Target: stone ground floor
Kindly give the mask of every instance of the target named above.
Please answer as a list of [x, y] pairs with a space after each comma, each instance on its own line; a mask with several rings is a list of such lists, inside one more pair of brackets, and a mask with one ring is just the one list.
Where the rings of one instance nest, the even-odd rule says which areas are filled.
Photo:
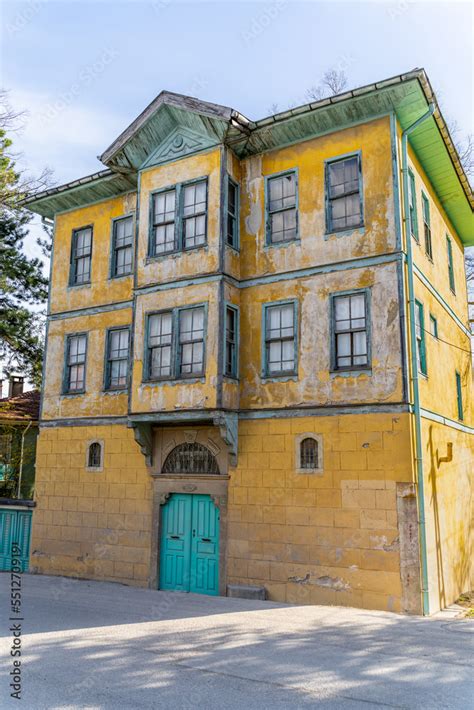
[[[264, 587], [268, 600], [296, 604], [329, 604], [421, 614], [419, 527], [412, 453], [411, 414], [395, 411], [333, 416], [299, 416], [242, 420], [238, 424], [238, 457], [230, 456], [220, 427], [192, 423], [135, 429], [121, 423], [41, 426], [37, 453], [36, 497], [31, 548], [31, 571], [115, 582], [131, 585], [225, 596], [229, 585]], [[435, 496], [427, 490], [427, 501], [438, 500], [436, 536], [432, 538], [433, 563], [430, 578], [431, 613], [454, 600], [469, 587], [469, 483], [467, 458], [456, 470], [451, 463], [443, 463], [443, 478], [439, 478]], [[89, 466], [90, 447], [97, 447], [95, 466]]]
[[[22, 705], [32, 710], [90, 708], [117, 710], [122, 708], [190, 710], [196, 708], [262, 710], [280, 708], [320, 708], [324, 710], [363, 710], [367, 708], [412, 708], [418, 710], [464, 710], [471, 706], [474, 689], [471, 660], [474, 622], [466, 620], [410, 617], [384, 612], [325, 606], [299, 606], [134, 588], [116, 584], [25, 574], [22, 578], [23, 654], [22, 677]], [[8, 676], [13, 661], [9, 654], [11, 643], [9, 597], [10, 574], [0, 575], [1, 638], [0, 643], [0, 707], [18, 707], [18, 701], [9, 699]]]

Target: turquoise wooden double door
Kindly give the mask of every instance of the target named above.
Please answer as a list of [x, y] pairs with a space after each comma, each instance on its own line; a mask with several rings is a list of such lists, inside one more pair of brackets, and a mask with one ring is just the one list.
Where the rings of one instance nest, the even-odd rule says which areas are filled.
[[0, 511], [0, 571], [12, 571], [12, 554], [15, 558], [15, 569], [22, 572], [28, 571], [29, 559], [31, 528], [32, 512], [27, 510], [22, 510], [7, 508], [2, 508]]
[[160, 570], [159, 585], [160, 589], [190, 592], [212, 595], [218, 595], [219, 585], [219, 510], [208, 495], [188, 494], [173, 494], [162, 509], [161, 541], [160, 550]]

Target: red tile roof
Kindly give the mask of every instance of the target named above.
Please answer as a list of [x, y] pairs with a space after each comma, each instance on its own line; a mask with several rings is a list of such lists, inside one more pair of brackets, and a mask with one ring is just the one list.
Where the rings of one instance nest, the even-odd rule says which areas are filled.
[[32, 390], [21, 394], [11, 398], [0, 398], [0, 422], [5, 419], [12, 420], [27, 420], [38, 421], [39, 417], [40, 397], [40, 391]]

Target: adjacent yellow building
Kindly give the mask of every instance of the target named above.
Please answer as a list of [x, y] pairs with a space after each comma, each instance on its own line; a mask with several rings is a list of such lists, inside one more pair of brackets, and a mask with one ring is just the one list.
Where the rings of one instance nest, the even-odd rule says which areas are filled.
[[424, 70], [409, 73], [254, 122], [232, 109], [163, 91], [100, 157], [106, 170], [35, 196], [26, 206], [55, 223], [31, 560], [35, 571], [209, 594], [262, 595], [277, 601], [347, 605], [412, 613], [433, 613], [470, 587], [471, 559], [470, 515], [474, 441], [471, 358], [463, 248], [474, 243], [472, 193]]

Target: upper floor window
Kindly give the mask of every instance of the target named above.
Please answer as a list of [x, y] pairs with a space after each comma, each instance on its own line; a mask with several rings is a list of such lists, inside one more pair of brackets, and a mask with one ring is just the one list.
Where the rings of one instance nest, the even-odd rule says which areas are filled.
[[228, 176], [227, 183], [227, 222], [226, 243], [233, 248], [237, 249], [239, 245], [239, 186]]
[[116, 277], [126, 275], [132, 273], [133, 251], [133, 216], [126, 217], [114, 220], [113, 224], [111, 273], [112, 277]]
[[360, 154], [357, 154], [346, 158], [336, 159], [326, 162], [326, 193], [327, 215], [327, 232], [332, 232], [350, 229], [362, 226], [363, 222], [362, 205], [361, 166]]
[[370, 366], [369, 351], [368, 322], [369, 320], [367, 292], [356, 292], [347, 294], [335, 295], [332, 298], [333, 330], [333, 369], [338, 370], [363, 368]]
[[292, 375], [296, 374], [296, 364], [297, 360], [296, 347], [296, 302], [287, 303], [264, 306], [265, 348], [264, 376], [273, 376]]
[[419, 301], [415, 301], [415, 321], [416, 343], [417, 364], [419, 372], [425, 375], [427, 374], [426, 355], [425, 329], [424, 324], [424, 310], [423, 306]]
[[297, 178], [296, 171], [291, 171], [283, 174], [267, 178], [267, 197], [266, 201], [267, 211], [267, 244], [277, 244], [297, 240]]
[[65, 393], [77, 393], [84, 392], [85, 388], [86, 363], [87, 343], [87, 334], [76, 334], [67, 336], [66, 345], [66, 360], [64, 390]]
[[170, 189], [163, 190], [152, 195], [151, 226], [149, 252], [151, 256], [157, 256], [182, 250], [190, 249], [201, 246], [207, 242], [207, 179], [202, 179], [189, 183], [180, 184]]
[[463, 406], [462, 391], [462, 382], [460, 373], [457, 370], [455, 374], [456, 382], [457, 408], [457, 412], [458, 418], [461, 422], [464, 418]]
[[80, 229], [74, 230], [72, 234], [71, 257], [70, 285], [78, 285], [90, 283], [91, 277], [92, 234], [92, 227], [88, 226]]
[[430, 215], [430, 210], [429, 203], [428, 199], [424, 193], [422, 193], [422, 205], [423, 221], [424, 229], [425, 251], [427, 256], [432, 260], [432, 243], [431, 238]]
[[183, 377], [202, 376], [205, 370], [204, 363], [205, 350], [204, 345], [205, 306], [198, 306], [151, 314], [148, 317], [146, 353], [147, 362], [146, 377], [151, 380]]
[[409, 171], [409, 208], [410, 230], [411, 234], [417, 242], [419, 241], [417, 212], [416, 202], [415, 179], [414, 175], [411, 169]]
[[237, 378], [237, 366], [238, 320], [238, 313], [237, 309], [231, 306], [226, 306], [225, 317], [225, 353], [224, 374], [228, 377]]
[[448, 265], [449, 285], [451, 290], [455, 295], [455, 281], [453, 259], [452, 242], [449, 236], [446, 236], [447, 250]]
[[129, 355], [129, 327], [109, 330], [107, 340], [106, 372], [105, 389], [122, 389], [127, 387]]
[[438, 339], [438, 325], [436, 317], [434, 315], [430, 314], [430, 329], [431, 335], [437, 339]]

